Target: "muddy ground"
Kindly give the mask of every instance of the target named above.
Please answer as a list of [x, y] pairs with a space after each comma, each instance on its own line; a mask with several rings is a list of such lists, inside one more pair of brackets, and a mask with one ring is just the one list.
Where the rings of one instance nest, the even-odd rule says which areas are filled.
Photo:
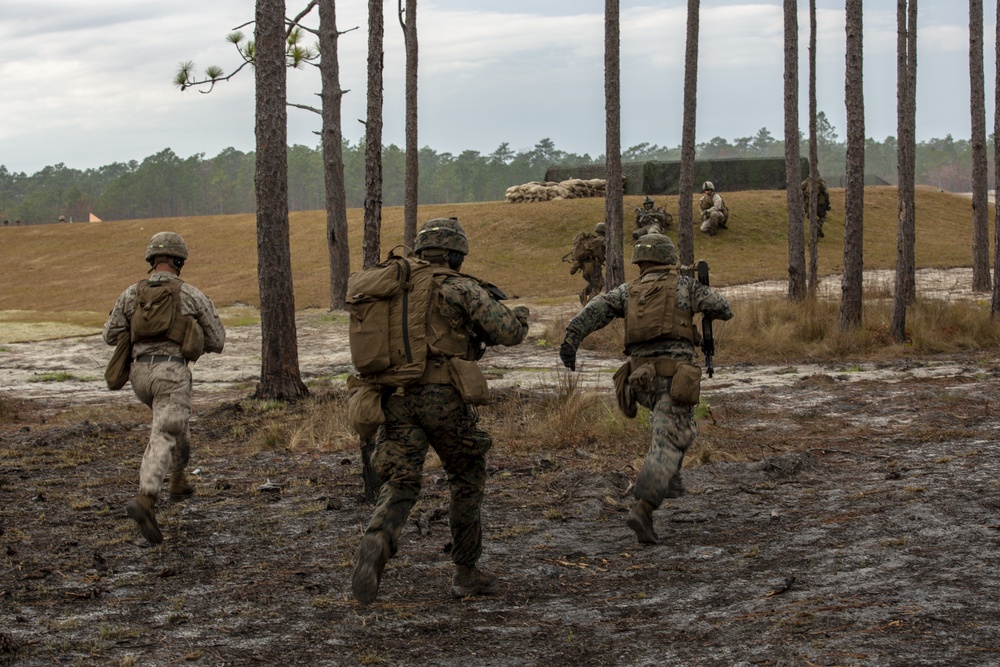
[[[363, 502], [359, 457], [352, 446], [332, 442], [328, 451], [251, 447], [247, 441], [259, 418], [246, 406], [260, 359], [254, 326], [232, 330], [226, 354], [197, 363], [193, 463], [198, 494], [190, 501], [160, 507], [164, 544], [148, 548], [125, 515], [148, 430], [148, 415], [127, 390], [114, 394], [101, 389], [100, 370], [110, 351], [93, 336], [4, 346], [0, 366], [0, 664], [40, 665], [745, 665], [1000, 665], [1000, 462], [996, 453], [1000, 360], [982, 353], [869, 365], [720, 368], [704, 388], [713, 409], [684, 468], [689, 494], [655, 512], [658, 546], [639, 546], [624, 523], [642, 441], [629, 461], [606, 456], [599, 441], [570, 450], [525, 452], [498, 441], [489, 456], [483, 565], [502, 575], [501, 588], [492, 597], [451, 599], [447, 487], [440, 468], [427, 468], [424, 492], [372, 606], [359, 605], [348, 596], [353, 553], [372, 508]], [[557, 370], [555, 350], [541, 343], [542, 329], [534, 327], [528, 344], [488, 358], [500, 396], [536, 394]], [[342, 373], [346, 363], [340, 323], [315, 313], [299, 320], [303, 367], [308, 380]], [[600, 391], [607, 390], [615, 360], [584, 353], [582, 376]], [[335, 388], [324, 400], [337, 407]]]

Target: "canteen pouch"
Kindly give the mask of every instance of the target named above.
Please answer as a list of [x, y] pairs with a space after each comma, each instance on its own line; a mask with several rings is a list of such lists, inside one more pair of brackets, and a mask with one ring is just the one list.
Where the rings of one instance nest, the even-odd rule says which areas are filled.
[[105, 370], [105, 379], [110, 390], [120, 390], [129, 379], [132, 359], [132, 349], [130, 332], [126, 331], [119, 335], [114, 352]]
[[621, 411], [630, 419], [635, 417], [637, 413], [636, 399], [628, 380], [628, 378], [631, 373], [631, 362], [627, 361], [613, 374], [613, 382], [618, 405]]
[[671, 380], [669, 395], [672, 401], [676, 404], [686, 406], [693, 406], [698, 404], [700, 400], [700, 382], [702, 371], [700, 367], [690, 363], [681, 362], [677, 367]]
[[187, 323], [182, 340], [180, 344], [180, 349], [182, 356], [193, 362], [198, 360], [204, 351], [204, 333], [201, 326], [194, 317], [185, 317]]
[[490, 393], [486, 379], [478, 365], [475, 361], [452, 357], [449, 361], [449, 371], [452, 383], [465, 402], [474, 405], [484, 405], [490, 402]]
[[352, 374], [348, 379], [348, 417], [352, 427], [358, 434], [364, 437], [372, 437], [377, 431], [379, 426], [385, 422], [385, 418], [381, 403], [382, 391], [379, 385], [367, 382]]

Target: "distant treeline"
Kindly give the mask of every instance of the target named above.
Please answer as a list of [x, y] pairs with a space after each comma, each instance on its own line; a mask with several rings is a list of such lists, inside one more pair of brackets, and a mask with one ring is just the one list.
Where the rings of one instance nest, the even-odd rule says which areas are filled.
[[[31, 175], [12, 173], [0, 164], [0, 215], [11, 223], [36, 224], [56, 222], [61, 215], [69, 221], [87, 221], [91, 212], [104, 221], [113, 220], [243, 213], [254, 212], [254, 153], [227, 148], [211, 159], [199, 154], [183, 159], [168, 148], [139, 162], [119, 163], [82, 171], [56, 164]], [[419, 164], [419, 200], [423, 204], [501, 200], [509, 186], [543, 179], [547, 167], [604, 164], [604, 156], [577, 155], [558, 150], [550, 139], [541, 139], [532, 149], [516, 152], [505, 142], [489, 155], [470, 150], [457, 155], [421, 148]], [[918, 143], [916, 155], [916, 183], [951, 191], [971, 191], [971, 143], [949, 137]], [[295, 145], [288, 148], [289, 210], [317, 210], [325, 207], [321, 149]], [[698, 159], [742, 157], [783, 157], [785, 144], [763, 127], [756, 135], [730, 141], [717, 137], [696, 147]], [[820, 173], [833, 185], [841, 185], [846, 144], [837, 140], [837, 135], [821, 113], [819, 136]], [[383, 148], [383, 205], [403, 205], [405, 152], [393, 144]], [[355, 144], [345, 141], [343, 153], [348, 207], [364, 206], [364, 139]], [[867, 140], [864, 172], [896, 183], [896, 139], [890, 136], [883, 142]], [[668, 148], [645, 142], [623, 151], [622, 161], [680, 160], [680, 147]], [[808, 156], [808, 144], [802, 141], [802, 156]]]

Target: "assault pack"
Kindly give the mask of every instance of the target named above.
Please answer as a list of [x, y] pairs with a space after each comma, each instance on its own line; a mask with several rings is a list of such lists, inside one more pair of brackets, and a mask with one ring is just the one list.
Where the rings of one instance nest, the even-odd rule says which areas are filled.
[[573, 241], [572, 258], [576, 263], [582, 263], [591, 259], [593, 255], [592, 248], [592, 240], [596, 238], [596, 234], [586, 231], [582, 231], [575, 236]]
[[385, 262], [354, 273], [348, 279], [346, 300], [349, 317], [349, 341], [352, 363], [365, 381], [375, 384], [399, 387], [408, 385], [420, 379], [425, 371], [427, 352], [427, 323], [428, 313], [438, 291], [433, 265], [425, 260], [396, 253], [398, 247], [390, 251]]
[[169, 340], [180, 345], [182, 356], [191, 361], [196, 361], [204, 352], [204, 333], [195, 319], [182, 313], [180, 294], [182, 282], [178, 279], [158, 281], [143, 280], [136, 284], [136, 309], [130, 319], [130, 333], [131, 343]]

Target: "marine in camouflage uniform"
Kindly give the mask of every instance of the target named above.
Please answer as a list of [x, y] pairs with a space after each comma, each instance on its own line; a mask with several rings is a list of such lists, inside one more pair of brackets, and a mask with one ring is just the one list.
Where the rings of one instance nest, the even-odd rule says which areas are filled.
[[[818, 181], [816, 210], [817, 218], [817, 238], [824, 238], [823, 227], [827, 213], [831, 208], [829, 192], [826, 183], [821, 177]], [[805, 221], [809, 219], [810, 178], [805, 178], [801, 184], [801, 188], [803, 199], [803, 213]]]
[[[517, 345], [528, 334], [528, 308], [521, 306], [509, 309], [497, 299], [487, 284], [458, 272], [469, 248], [464, 230], [456, 219], [434, 219], [427, 222], [416, 237], [415, 250], [420, 257], [436, 265], [435, 278], [441, 286], [437, 305], [431, 309], [429, 326], [439, 337], [435, 344], [429, 344], [427, 368], [421, 381], [382, 398], [385, 423], [379, 428], [373, 460], [375, 470], [382, 482], [376, 507], [360, 545], [352, 581], [352, 594], [365, 605], [375, 600], [385, 563], [398, 551], [399, 536], [420, 493], [423, 463], [429, 447], [434, 447], [447, 474], [451, 496], [449, 518], [453, 544], [451, 556], [456, 568], [451, 587], [454, 597], [491, 593], [498, 584], [498, 576], [476, 566], [482, 552], [481, 508], [486, 480], [485, 455], [493, 443], [489, 434], [478, 427], [478, 413], [459, 393], [448, 371], [453, 356], [473, 361], [481, 356], [483, 345]], [[475, 363], [470, 365], [485, 383]]]
[[663, 233], [671, 226], [673, 219], [671, 215], [665, 212], [663, 208], [655, 207], [655, 202], [651, 197], [647, 196], [643, 202], [643, 208], [635, 208], [635, 222], [636, 228], [632, 234], [633, 240], [637, 239], [647, 233]]
[[[627, 382], [637, 401], [651, 411], [652, 442], [634, 486], [634, 495], [637, 500], [630, 513], [627, 522], [642, 543], [656, 543], [658, 539], [653, 529], [652, 513], [666, 498], [682, 496], [684, 492], [680, 471], [684, 454], [698, 435], [692, 405], [680, 405], [669, 396], [672, 378], [661, 375], [659, 369], [676, 361], [691, 362], [695, 353], [695, 334], [691, 316], [699, 312], [712, 319], [727, 320], [733, 316], [729, 304], [718, 292], [690, 277], [676, 276], [675, 311], [659, 314], [662, 322], [679, 322], [690, 328], [685, 336], [672, 334], [629, 343], [627, 324], [625, 349], [632, 370], [652, 364], [649, 376], [633, 373]], [[624, 318], [628, 324], [629, 292], [634, 285], [661, 279], [677, 269], [677, 251], [668, 236], [648, 233], [636, 243], [631, 262], [640, 266], [641, 274], [636, 282], [623, 285], [594, 299], [567, 325], [564, 341], [560, 348], [560, 358], [569, 369], [575, 370], [577, 350], [586, 336], [604, 327], [617, 318]], [[656, 365], [663, 359], [668, 360], [666, 364]]]
[[700, 199], [699, 204], [702, 222], [700, 230], [712, 236], [716, 235], [719, 229], [726, 229], [729, 211], [722, 198], [715, 190], [714, 184], [710, 181], [705, 181], [703, 185], [703, 195]]
[[604, 284], [603, 268], [605, 261], [605, 243], [606, 226], [603, 221], [595, 225], [594, 232], [595, 236], [585, 241], [588, 245], [589, 258], [579, 263], [583, 278], [588, 282], [579, 295], [581, 304], [584, 305], [603, 290]]
[[[143, 537], [155, 545], [163, 541], [162, 534], [156, 521], [154, 508], [165, 476], [169, 469], [168, 491], [172, 500], [179, 501], [190, 497], [195, 492], [183, 473], [191, 455], [189, 421], [191, 410], [192, 376], [188, 359], [182, 356], [180, 343], [164, 337], [157, 340], [137, 339], [133, 336], [130, 382], [136, 397], [152, 409], [152, 427], [140, 468], [139, 494], [127, 506], [128, 515], [136, 522]], [[225, 330], [211, 300], [197, 288], [180, 280], [179, 274], [188, 256], [188, 249], [182, 237], [174, 232], [161, 232], [153, 236], [147, 247], [145, 259], [151, 266], [149, 282], [179, 281], [180, 313], [192, 318], [204, 335], [204, 352], [221, 352], [225, 342]], [[108, 345], [116, 345], [120, 335], [130, 335], [132, 319], [137, 307], [138, 284], [133, 284], [123, 291], [115, 303], [103, 328], [103, 338]]]

